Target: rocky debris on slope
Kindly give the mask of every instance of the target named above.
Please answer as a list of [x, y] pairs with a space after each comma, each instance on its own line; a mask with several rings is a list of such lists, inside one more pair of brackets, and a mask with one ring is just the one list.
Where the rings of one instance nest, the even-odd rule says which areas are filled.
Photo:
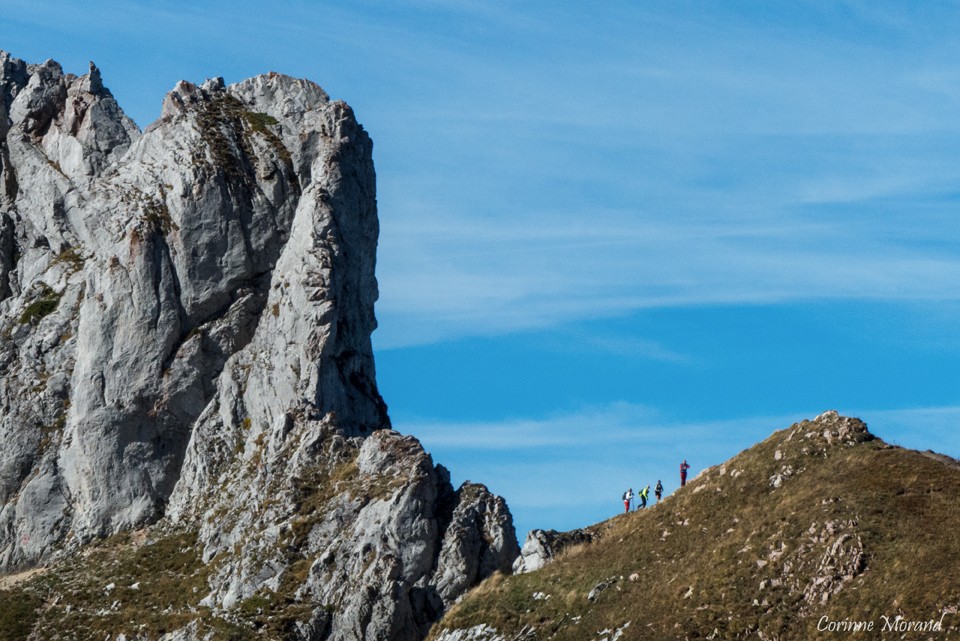
[[833, 445], [835, 440], [838, 444], [849, 446], [869, 441], [875, 438], [869, 431], [865, 423], [859, 419], [840, 415], [836, 410], [829, 410], [819, 415], [810, 422], [818, 429], [804, 433], [804, 438], [808, 439], [819, 436], [829, 445]]
[[508, 641], [507, 637], [498, 633], [496, 629], [486, 624], [481, 624], [470, 628], [454, 630], [444, 630], [436, 637], [436, 641]]
[[[795, 556], [802, 561], [808, 551], [819, 548], [824, 550], [813, 572], [802, 572], [811, 576], [807, 584], [802, 590], [805, 600], [811, 604], [825, 604], [831, 596], [837, 593], [867, 569], [866, 556], [862, 539], [857, 531], [858, 521], [848, 519], [843, 521], [827, 521], [820, 529], [815, 522], [809, 529], [810, 539], [801, 544]], [[800, 561], [797, 570], [806, 570]]]
[[415, 639], [464, 590], [495, 571], [507, 571], [519, 551], [507, 505], [478, 484], [466, 484], [457, 491], [414, 439], [394, 434], [377, 387], [370, 337], [375, 328], [377, 217], [372, 142], [345, 103], [333, 100], [315, 83], [272, 73], [226, 87], [221, 78], [197, 85], [181, 81], [165, 99], [161, 118], [141, 133], [105, 88], [95, 65], [82, 77], [65, 74], [54, 61], [34, 66], [0, 51], [0, 443], [0, 570], [36, 564], [93, 539], [165, 519], [176, 528], [199, 528], [204, 562], [215, 564], [204, 603], [222, 613], [254, 594], [283, 592], [306, 615], [296, 623], [300, 638]]
[[587, 595], [587, 600], [592, 603], [597, 601], [597, 600], [603, 592], [614, 586], [619, 582], [622, 582], [623, 578], [624, 577], [615, 575], [597, 583], [590, 591]]
[[830, 410], [809, 421], [791, 427], [781, 447], [774, 452], [774, 459], [780, 466], [768, 480], [769, 486], [773, 489], [779, 488], [802, 470], [787, 459], [787, 444], [795, 440], [804, 444], [800, 446], [800, 452], [803, 456], [818, 455], [825, 455], [829, 448], [840, 446], [848, 447], [875, 439], [864, 422], [854, 418], [841, 416], [834, 410]]
[[[759, 590], [782, 589], [791, 594], [800, 594], [809, 607], [821, 606], [867, 570], [867, 557], [856, 517], [815, 522], [810, 526], [802, 541], [794, 541], [788, 549], [781, 531], [773, 538], [780, 543], [771, 544], [767, 556], [756, 561], [757, 568], [765, 577], [759, 582]], [[768, 490], [777, 491], [807, 469], [807, 457], [825, 457], [832, 448], [849, 447], [875, 439], [862, 420], [839, 415], [837, 411], [831, 409], [810, 420], [798, 423], [785, 430], [785, 435], [773, 449], [774, 474], [768, 477]], [[692, 488], [694, 494], [712, 487], [711, 480], [720, 481], [735, 464], [731, 463], [705, 470]], [[834, 499], [824, 499], [823, 505], [829, 505]], [[736, 468], [729, 475], [735, 478]], [[758, 605], [766, 607], [759, 599]], [[741, 552], [751, 549], [748, 545]]]
[[[764, 576], [759, 585], [759, 590], [782, 589], [791, 594], [800, 594], [808, 609], [826, 604], [830, 599], [867, 570], [867, 555], [858, 528], [858, 518], [844, 518], [812, 523], [802, 540], [786, 546], [782, 532], [777, 532], [765, 558], [756, 559], [757, 568]], [[774, 474], [768, 477], [767, 487], [775, 492], [807, 470], [809, 457], [825, 457], [832, 449], [849, 447], [875, 439], [863, 421], [841, 415], [831, 409], [812, 419], [792, 425], [773, 447]], [[703, 471], [691, 486], [694, 494], [711, 488], [722, 492], [722, 487], [714, 487], [714, 481], [719, 482], [729, 473], [731, 478], [738, 477], [735, 460]], [[832, 504], [836, 499], [823, 499], [822, 506]], [[746, 546], [740, 552], [749, 552], [753, 546]], [[757, 605], [765, 607], [760, 599]]]
[[454, 630], [442, 630], [435, 639], [437, 641], [534, 641], [538, 638], [535, 627], [529, 626], [525, 627], [515, 634], [508, 637], [498, 632], [496, 628], [485, 624], [481, 624], [468, 629]]
[[[791, 460], [787, 453], [789, 443], [798, 444], [799, 454], [805, 457], [818, 455], [824, 457], [832, 447], [851, 447], [860, 443], [868, 442], [876, 438], [869, 431], [866, 424], [858, 419], [839, 415], [836, 410], [829, 410], [812, 419], [795, 424], [786, 430], [787, 435], [780, 447], [773, 452], [773, 459], [778, 465], [773, 474], [768, 477], [767, 484], [771, 489], [777, 489], [803, 471], [803, 467], [797, 467], [795, 458]], [[735, 479], [743, 473], [743, 469], [738, 469], [732, 460], [719, 466], [712, 466], [704, 469], [689, 482], [688, 486], [693, 493], [699, 493], [711, 487], [710, 481], [713, 476], [722, 477], [729, 473], [731, 479]]]
[[627, 621], [616, 628], [607, 628], [598, 632], [598, 636], [595, 641], [619, 641], [623, 636], [626, 631], [631, 625], [631, 621]]
[[513, 573], [520, 573], [531, 572], [539, 569], [556, 557], [562, 550], [571, 546], [590, 543], [594, 540], [595, 534], [589, 530], [577, 529], [565, 532], [560, 532], [553, 530], [546, 530], [534, 529], [529, 532], [518, 556], [513, 563]]

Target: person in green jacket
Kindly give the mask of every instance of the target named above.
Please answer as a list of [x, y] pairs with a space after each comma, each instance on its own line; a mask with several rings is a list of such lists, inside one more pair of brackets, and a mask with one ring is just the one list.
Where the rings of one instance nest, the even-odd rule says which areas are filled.
[[638, 494], [640, 500], [640, 504], [637, 509], [642, 509], [646, 507], [647, 499], [648, 499], [650, 486], [646, 485]]

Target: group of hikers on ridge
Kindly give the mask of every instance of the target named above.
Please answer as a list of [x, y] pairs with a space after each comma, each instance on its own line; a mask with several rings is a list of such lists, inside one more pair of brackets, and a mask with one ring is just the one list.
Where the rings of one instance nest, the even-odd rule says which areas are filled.
[[[650, 486], [647, 485], [637, 493], [638, 504], [636, 508], [638, 510], [642, 509], [646, 507], [649, 494]], [[624, 503], [625, 513], [629, 512], [631, 508], [631, 504], [634, 498], [634, 494], [631, 487], [623, 494], [622, 499]], [[691, 468], [685, 459], [680, 466], [680, 483], [681, 487], [685, 486], [687, 477], [687, 471]], [[661, 500], [663, 492], [662, 482], [658, 480], [654, 491], [656, 498], [658, 504]]]
[[[650, 485], [647, 485], [637, 493], [638, 503], [636, 510], [640, 510], [646, 507], [650, 489]], [[629, 512], [632, 501], [634, 497], [632, 487], [623, 494], [625, 512]], [[658, 504], [662, 497], [663, 487], [659, 479], [654, 491]]]

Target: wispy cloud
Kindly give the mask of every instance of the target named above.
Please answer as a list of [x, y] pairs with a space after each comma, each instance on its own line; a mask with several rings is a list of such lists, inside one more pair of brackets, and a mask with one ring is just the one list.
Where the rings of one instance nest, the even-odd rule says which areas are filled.
[[[677, 466], [682, 459], [690, 460], [694, 473], [723, 461], [793, 423], [814, 416], [825, 408], [781, 416], [746, 416], [725, 420], [680, 421], [650, 407], [627, 403], [613, 404], [543, 417], [470, 422], [394, 419], [397, 430], [416, 435], [439, 461], [450, 467], [457, 482], [469, 478], [484, 481], [506, 497], [523, 531], [533, 527], [576, 527], [616, 513], [619, 492], [661, 479], [670, 492], [677, 486]], [[874, 433], [889, 442], [917, 449], [929, 449], [960, 457], [960, 407], [917, 408], [841, 411], [864, 419]]]
[[[16, 55], [64, 57], [69, 70], [84, 72], [86, 59], [95, 58], [122, 105], [143, 125], [159, 112], [161, 96], [179, 80], [221, 75], [230, 80], [272, 69], [310, 77], [353, 105], [374, 139], [382, 230], [379, 254], [380, 328], [375, 338], [380, 349], [549, 327], [656, 307], [846, 299], [917, 301], [955, 299], [960, 288], [960, 230], [952, 194], [960, 181], [960, 64], [960, 44], [953, 36], [960, 11], [946, 2], [917, 9], [895, 2], [782, 5], [606, 2], [602, 11], [587, 3], [433, 1], [337, 5], [297, 0], [264, 8], [254, 2], [129, 2], [120, 13], [113, 3], [9, 0], [0, 25]], [[671, 356], [639, 343], [632, 348], [660, 360]]]
[[[446, 144], [441, 151], [449, 181], [430, 176], [435, 165], [413, 165], [386, 152], [379, 165], [400, 168], [381, 181], [383, 221], [381, 251], [381, 348], [558, 325], [653, 307], [848, 299], [908, 301], [954, 299], [960, 283], [960, 251], [935, 244], [960, 237], [952, 194], [960, 180], [960, 130], [936, 97], [912, 87], [916, 73], [898, 62], [879, 66], [902, 85], [890, 92], [888, 83], [843, 65], [876, 65], [871, 48], [862, 46], [852, 63], [799, 56], [792, 41], [771, 47], [775, 54], [811, 65], [803, 72], [819, 78], [817, 86], [792, 86], [775, 64], [744, 62], [744, 68], [720, 70], [744, 76], [714, 91], [685, 72], [663, 82], [678, 83], [693, 92], [687, 99], [671, 84], [659, 93], [639, 82], [636, 100], [611, 98], [612, 103], [596, 110], [589, 96], [537, 108], [532, 105], [465, 105], [453, 115], [433, 108], [416, 116]], [[733, 118], [725, 119], [710, 111], [718, 100], [729, 100]], [[780, 109], [757, 107], [751, 96], [769, 79], [763, 98]], [[811, 116], [825, 99], [842, 102], [844, 108]], [[635, 113], [651, 104], [671, 115]], [[516, 87], [518, 96], [538, 91]], [[834, 96], [834, 84], [849, 95]]]
[[637, 436], [638, 430], [647, 430], [656, 412], [640, 406], [624, 403], [601, 408], [586, 409], [572, 414], [550, 416], [538, 419], [515, 419], [509, 420], [454, 423], [429, 421], [402, 421], [399, 425], [401, 430], [416, 435], [424, 441], [445, 449], [512, 450], [551, 447], [574, 447], [588, 439], [593, 445], [622, 443]]
[[426, 443], [448, 450], [481, 450], [514, 451], [528, 449], [569, 449], [569, 454], [576, 455], [584, 447], [593, 448], [639, 443], [649, 447], [667, 447], [674, 449], [679, 444], [726, 442], [744, 447], [754, 443], [759, 434], [763, 436], [810, 416], [757, 416], [711, 421], [678, 421], [653, 408], [626, 402], [620, 402], [603, 406], [587, 408], [573, 413], [557, 414], [535, 419], [507, 419], [498, 421], [454, 422], [409, 419], [396, 421], [399, 430], [416, 435]]
[[[853, 6], [832, 11], [810, 5], [810, 23], [791, 12], [718, 11], [703, 17], [681, 2], [666, 10], [628, 11], [620, 4], [608, 17], [586, 22], [609, 47], [557, 53], [575, 58], [558, 65], [555, 58], [473, 61], [471, 76], [485, 90], [464, 101], [437, 100], [426, 109], [402, 112], [407, 134], [381, 148], [383, 232], [381, 247], [381, 329], [376, 339], [381, 349], [482, 334], [498, 334], [627, 313], [653, 307], [750, 304], [839, 299], [922, 301], [954, 299], [960, 288], [960, 251], [931, 247], [937, 238], [960, 238], [950, 194], [960, 182], [960, 127], [954, 115], [960, 104], [954, 43], [917, 42], [910, 30], [930, 18], [886, 4], [872, 12]], [[424, 131], [430, 131], [431, 162], [411, 164], [408, 151]], [[655, 24], [650, 39], [631, 37], [615, 20], [640, 30]], [[921, 242], [903, 242], [919, 228], [927, 235]], [[852, 24], [865, 27], [867, 34], [851, 39]]]
[[[639, 215], [634, 219], [597, 212], [591, 216], [557, 212], [539, 216], [529, 214], [506, 230], [493, 223], [488, 231], [474, 221], [446, 221], [431, 230], [398, 230], [382, 245], [379, 348], [390, 348], [470, 334], [495, 334], [627, 313], [644, 308], [714, 304], [773, 303], [802, 300], [849, 299], [916, 301], [955, 300], [960, 292], [960, 252], [932, 248], [928, 241], [907, 246], [897, 231], [902, 221], [850, 216], [832, 223], [813, 215], [807, 223], [787, 215], [779, 226], [775, 220], [670, 221], [664, 217]], [[939, 219], [925, 233], [956, 237], [955, 222]], [[396, 228], [385, 221], [385, 234]], [[595, 221], [596, 227], [586, 227], [585, 220]]]

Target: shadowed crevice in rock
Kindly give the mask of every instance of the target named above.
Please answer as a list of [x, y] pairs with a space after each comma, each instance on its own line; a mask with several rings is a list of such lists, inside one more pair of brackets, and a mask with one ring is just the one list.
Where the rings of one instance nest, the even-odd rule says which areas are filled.
[[[12, 294], [10, 286], [9, 278], [11, 270], [15, 267], [16, 250], [15, 235], [15, 230], [13, 222], [8, 215], [2, 214], [0, 217], [0, 301], [4, 300]], [[0, 152], [0, 165], [2, 165], [2, 152]]]

